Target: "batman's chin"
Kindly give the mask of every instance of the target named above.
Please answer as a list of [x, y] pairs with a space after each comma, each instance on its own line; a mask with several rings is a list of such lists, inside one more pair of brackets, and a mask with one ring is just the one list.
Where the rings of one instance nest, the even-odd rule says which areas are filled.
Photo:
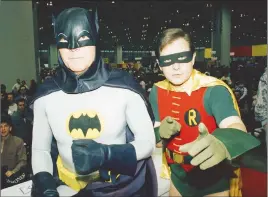
[[99, 137], [100, 136], [100, 132], [99, 130], [95, 128], [94, 129], [90, 128], [86, 130], [88, 131], [84, 132], [83, 133], [82, 129], [78, 128], [80, 129], [73, 129], [70, 133], [72, 137], [72, 138], [77, 139], [95, 139]]

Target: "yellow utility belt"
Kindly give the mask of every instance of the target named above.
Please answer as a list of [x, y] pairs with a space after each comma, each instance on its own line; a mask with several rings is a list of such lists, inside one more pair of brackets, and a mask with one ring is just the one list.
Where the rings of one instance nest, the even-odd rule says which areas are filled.
[[77, 192], [86, 187], [87, 184], [101, 180], [100, 179], [100, 175], [98, 171], [86, 176], [79, 177], [74, 173], [71, 172], [64, 167], [61, 159], [60, 156], [59, 156], [57, 160], [57, 165], [58, 173], [60, 180], [64, 182], [67, 185], [76, 191], [78, 191]]

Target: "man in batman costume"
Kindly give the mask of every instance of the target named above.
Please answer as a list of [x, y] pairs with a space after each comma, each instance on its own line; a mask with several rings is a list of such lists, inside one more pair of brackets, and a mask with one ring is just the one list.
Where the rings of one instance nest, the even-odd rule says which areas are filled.
[[[90, 11], [80, 8], [69, 8], [59, 14], [55, 22], [55, 35], [59, 52], [59, 60], [60, 66], [55, 76], [42, 84], [31, 103], [34, 113], [32, 154], [33, 182], [32, 196], [54, 197], [63, 195], [58, 189], [64, 187], [70, 190], [69, 196], [157, 196], [157, 181], [154, 166], [151, 158], [155, 145], [152, 111], [140, 87], [128, 73], [117, 70], [113, 70], [109, 67], [105, 67], [96, 46], [98, 39], [98, 21], [96, 11]], [[55, 144], [51, 141], [55, 138]], [[56, 159], [56, 168], [54, 164]]]

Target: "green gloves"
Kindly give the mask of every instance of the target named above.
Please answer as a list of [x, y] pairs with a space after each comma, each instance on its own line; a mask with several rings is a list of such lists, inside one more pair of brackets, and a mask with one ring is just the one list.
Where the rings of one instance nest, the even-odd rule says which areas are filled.
[[180, 131], [181, 127], [181, 125], [175, 120], [168, 116], [164, 119], [163, 119], [159, 128], [159, 133], [161, 138], [168, 139], [175, 134]]
[[190, 163], [195, 166], [200, 165], [200, 169], [204, 170], [218, 164], [226, 158], [230, 160], [232, 158], [231, 157], [224, 144], [216, 138], [213, 135], [209, 134], [207, 127], [202, 123], [201, 122], [198, 126], [199, 132], [199, 137], [194, 141], [181, 146], [178, 151], [184, 152], [188, 152], [193, 158]]

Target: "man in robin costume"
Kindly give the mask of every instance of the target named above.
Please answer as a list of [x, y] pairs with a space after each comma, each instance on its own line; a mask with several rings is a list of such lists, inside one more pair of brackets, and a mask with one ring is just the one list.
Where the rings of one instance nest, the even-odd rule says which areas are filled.
[[100, 52], [97, 48], [99, 29], [96, 10], [87, 10], [80, 8], [70, 8], [61, 12], [54, 23], [56, 41], [59, 52], [59, 67], [55, 76], [45, 81], [38, 90], [31, 104], [34, 111], [32, 154], [33, 182], [32, 196], [58, 196], [136, 196], [157, 196], [157, 182], [155, 170], [151, 158], [155, 145], [153, 122], [153, 115], [141, 88], [131, 76], [125, 72], [112, 69], [104, 64], [100, 56]]
[[181, 29], [177, 28], [173, 28], [164, 31], [159, 39], [159, 44], [156, 53], [159, 65], [166, 79], [155, 84], [152, 88], [149, 98], [155, 118], [155, 134], [158, 147], [163, 145], [163, 162], [161, 176], [164, 178], [171, 178], [170, 196], [240, 196], [239, 168], [234, 170], [234, 159], [249, 150], [259, 145], [259, 141], [250, 135], [246, 133], [246, 128], [240, 118], [239, 110], [233, 93], [227, 85], [218, 79], [202, 74], [193, 68], [196, 56], [194, 47], [188, 34]]

